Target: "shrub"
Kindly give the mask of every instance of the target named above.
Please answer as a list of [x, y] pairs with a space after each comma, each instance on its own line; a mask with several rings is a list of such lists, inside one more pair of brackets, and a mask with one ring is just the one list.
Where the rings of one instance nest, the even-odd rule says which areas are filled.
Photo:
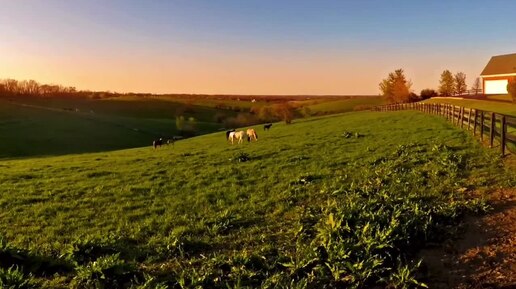
[[240, 162], [246, 162], [250, 160], [250, 156], [249, 154], [244, 152], [241, 152], [237, 154], [234, 158], [235, 161]]
[[513, 102], [516, 103], [516, 77], [510, 78], [507, 86], [507, 90], [509, 94], [512, 98]]
[[408, 101], [411, 102], [416, 102], [420, 100], [421, 100], [420, 96], [419, 96], [416, 94], [412, 92], [409, 94]]
[[423, 89], [420, 94], [421, 99], [425, 100], [426, 99], [433, 98], [431, 97], [436, 97], [438, 94], [435, 90], [431, 89]]

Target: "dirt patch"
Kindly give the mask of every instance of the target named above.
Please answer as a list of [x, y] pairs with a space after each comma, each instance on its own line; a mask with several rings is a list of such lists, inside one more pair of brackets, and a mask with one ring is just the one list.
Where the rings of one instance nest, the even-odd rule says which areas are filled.
[[516, 288], [516, 189], [507, 189], [494, 192], [489, 196], [493, 203], [494, 210], [485, 216], [479, 217], [470, 216], [465, 219], [463, 227], [464, 233], [460, 239], [446, 242], [438, 247], [424, 249], [421, 253], [428, 278], [427, 283], [430, 288], [453, 288], [460, 289], [471, 288], [478, 289], [483, 288], [501, 289]]

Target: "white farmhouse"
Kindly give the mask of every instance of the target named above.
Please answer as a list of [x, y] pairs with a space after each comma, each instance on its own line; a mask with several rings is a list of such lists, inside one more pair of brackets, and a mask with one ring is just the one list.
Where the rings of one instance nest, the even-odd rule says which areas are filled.
[[492, 57], [480, 75], [483, 81], [483, 88], [484, 94], [507, 94], [507, 88], [508, 80], [513, 77], [516, 77], [516, 53], [510, 54], [494, 56]]

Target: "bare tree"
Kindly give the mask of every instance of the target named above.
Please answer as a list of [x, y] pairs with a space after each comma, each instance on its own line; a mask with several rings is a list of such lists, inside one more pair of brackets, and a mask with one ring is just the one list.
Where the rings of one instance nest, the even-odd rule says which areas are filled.
[[455, 92], [457, 95], [461, 95], [467, 91], [466, 78], [466, 74], [462, 72], [457, 72], [454, 77], [455, 83]]
[[4, 81], [4, 87], [6, 91], [6, 92], [11, 93], [17, 93], [19, 92], [19, 88], [18, 81], [13, 79], [7, 79], [5, 80]]
[[473, 91], [475, 95], [478, 95], [480, 93], [481, 89], [481, 82], [479, 77], [477, 77], [474, 82], [471, 88], [472, 88]]

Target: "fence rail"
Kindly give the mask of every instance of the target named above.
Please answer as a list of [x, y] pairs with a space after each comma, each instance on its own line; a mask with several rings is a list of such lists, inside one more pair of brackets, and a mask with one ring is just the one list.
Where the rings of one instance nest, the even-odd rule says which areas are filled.
[[396, 104], [374, 107], [372, 111], [388, 111], [411, 110], [417, 110], [425, 113], [442, 116], [458, 127], [472, 131], [474, 135], [479, 137], [482, 142], [488, 141], [491, 148], [494, 147], [495, 141], [498, 141], [502, 155], [504, 155], [508, 152], [516, 153], [516, 117], [493, 112], [447, 104], [415, 103], [405, 103], [403, 104]]

